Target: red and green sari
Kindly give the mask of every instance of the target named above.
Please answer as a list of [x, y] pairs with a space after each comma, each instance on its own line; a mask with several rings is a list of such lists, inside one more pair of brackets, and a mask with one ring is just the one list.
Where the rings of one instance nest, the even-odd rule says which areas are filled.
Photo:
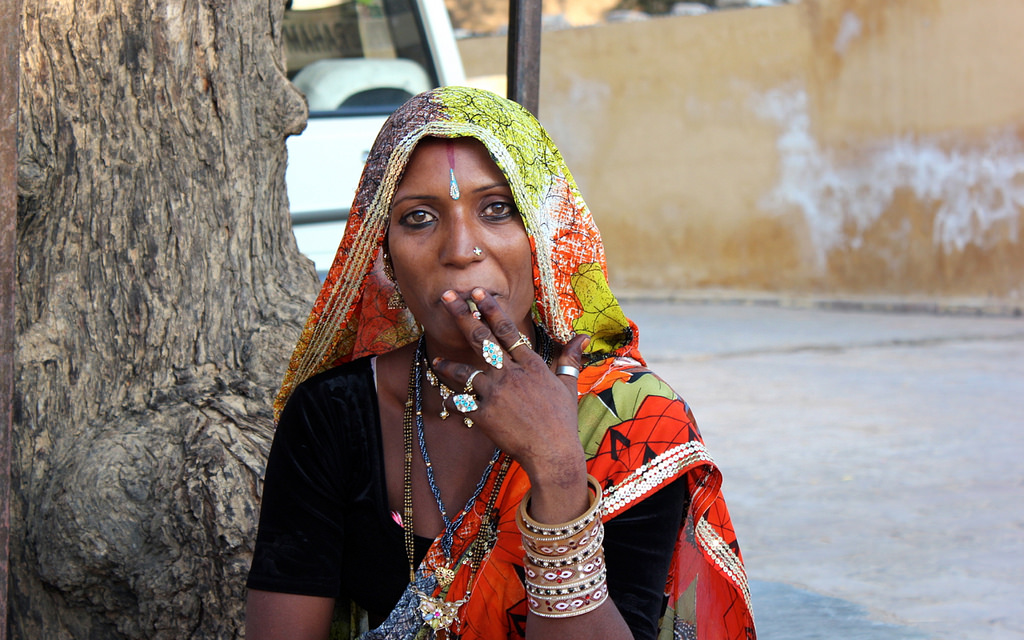
[[[383, 128], [369, 156], [341, 245], [294, 353], [275, 407], [278, 414], [297, 384], [321, 371], [365, 355], [385, 353], [417, 339], [420, 329], [408, 311], [387, 308], [394, 286], [384, 275], [380, 256], [393, 196], [414, 147], [422, 137], [473, 137], [483, 143], [509, 182], [530, 239], [534, 258], [535, 320], [555, 341], [564, 344], [577, 332], [591, 335], [579, 384], [579, 432], [589, 471], [603, 485], [605, 520], [611, 519], [683, 476], [690, 493], [690, 507], [678, 535], [665, 589], [668, 604], [661, 621], [659, 638], [693, 638], [703, 640], [747, 640], [755, 637], [747, 584], [741, 556], [721, 491], [721, 475], [705, 448], [688, 407], [668, 385], [646, 368], [637, 347], [638, 329], [624, 314], [608, 286], [604, 252], [597, 226], [557, 148], [533, 116], [517, 105], [484, 91], [450, 86], [417, 96], [393, 114]], [[521, 574], [523, 552], [514, 513], [530, 484], [524, 471], [513, 462], [495, 500], [499, 515], [494, 546], [477, 571], [470, 599], [462, 606], [455, 634], [464, 639], [523, 638], [527, 610]], [[433, 638], [417, 613], [418, 598], [408, 589], [383, 627], [362, 636], [368, 638]], [[456, 533], [451, 557], [463, 556], [481, 533], [482, 510], [494, 482], [493, 473], [474, 508]], [[465, 594], [471, 571], [461, 563], [446, 599], [457, 600]], [[421, 567], [415, 579], [418, 589], [441, 595], [434, 578]], [[436, 540], [423, 565], [442, 552]]]

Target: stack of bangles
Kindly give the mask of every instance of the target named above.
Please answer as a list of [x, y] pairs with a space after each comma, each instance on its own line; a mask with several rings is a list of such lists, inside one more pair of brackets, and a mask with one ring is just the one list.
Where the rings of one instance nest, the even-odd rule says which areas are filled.
[[588, 476], [589, 487], [593, 493], [590, 506], [584, 514], [570, 522], [554, 526], [537, 523], [527, 514], [530, 492], [522, 499], [517, 515], [517, 523], [522, 536], [524, 551], [525, 588], [530, 609], [536, 615], [553, 618], [578, 616], [596, 609], [607, 597], [607, 576], [603, 547], [604, 530], [601, 518], [601, 488], [594, 476]]

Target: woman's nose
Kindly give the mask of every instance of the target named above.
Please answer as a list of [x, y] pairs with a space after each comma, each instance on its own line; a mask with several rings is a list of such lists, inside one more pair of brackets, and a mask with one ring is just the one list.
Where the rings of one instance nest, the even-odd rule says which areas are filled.
[[461, 268], [483, 259], [484, 253], [480, 239], [472, 224], [462, 220], [455, 220], [450, 229], [448, 239], [444, 244], [443, 255], [443, 262]]

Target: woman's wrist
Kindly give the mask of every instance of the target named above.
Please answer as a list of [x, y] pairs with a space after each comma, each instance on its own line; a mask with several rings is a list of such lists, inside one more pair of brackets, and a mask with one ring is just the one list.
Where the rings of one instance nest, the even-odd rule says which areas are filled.
[[590, 502], [587, 484], [587, 471], [582, 446], [578, 451], [565, 455], [546, 456], [544, 461], [535, 461], [533, 465], [523, 467], [530, 479], [531, 487], [531, 497], [529, 511], [531, 517], [540, 523], [558, 523], [574, 519], [586, 510]]
[[565, 488], [585, 485], [587, 475], [585, 454], [577, 434], [576, 425], [569, 427], [550, 428], [540, 437], [528, 443], [516, 458], [528, 475], [533, 487], [546, 487]]

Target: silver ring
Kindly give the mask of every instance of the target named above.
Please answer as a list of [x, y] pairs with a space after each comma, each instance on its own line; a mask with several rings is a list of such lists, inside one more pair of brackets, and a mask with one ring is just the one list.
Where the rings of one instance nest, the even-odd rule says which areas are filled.
[[568, 365], [559, 365], [556, 370], [556, 375], [566, 375], [570, 376], [574, 378], [578, 378], [580, 374], [580, 369], [574, 366]]
[[473, 381], [476, 376], [482, 372], [482, 370], [474, 370], [470, 375], [465, 384], [464, 392], [468, 394], [472, 394], [474, 390], [473, 387]]

